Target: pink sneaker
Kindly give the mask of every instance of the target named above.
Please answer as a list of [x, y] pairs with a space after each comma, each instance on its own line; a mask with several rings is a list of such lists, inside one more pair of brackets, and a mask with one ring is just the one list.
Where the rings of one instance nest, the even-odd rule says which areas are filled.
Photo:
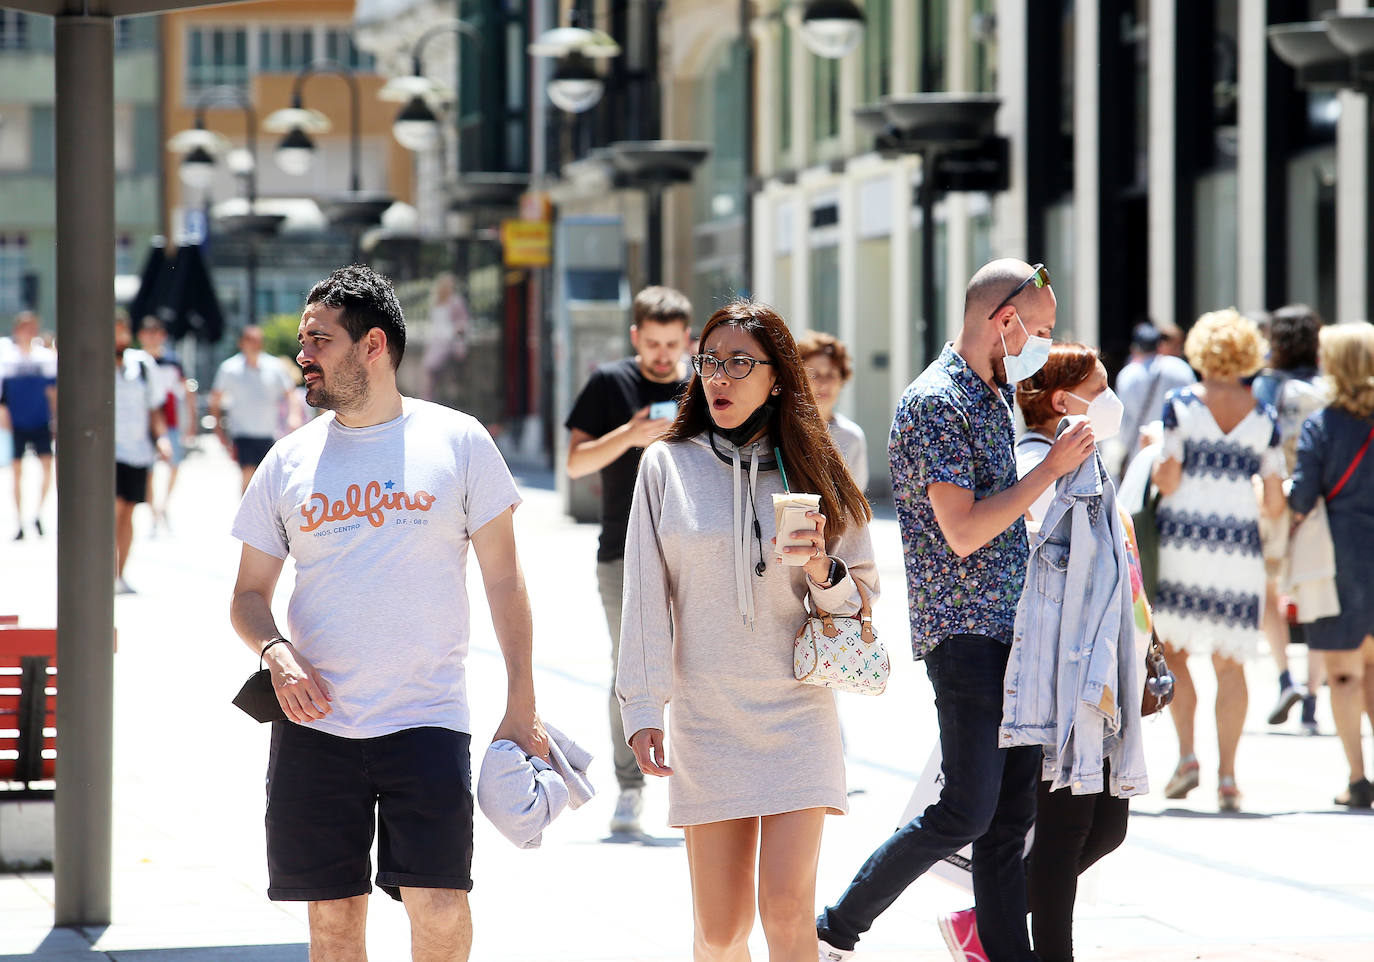
[[974, 908], [970, 908], [942, 916], [938, 920], [938, 925], [953, 959], [957, 962], [989, 962], [978, 935]]

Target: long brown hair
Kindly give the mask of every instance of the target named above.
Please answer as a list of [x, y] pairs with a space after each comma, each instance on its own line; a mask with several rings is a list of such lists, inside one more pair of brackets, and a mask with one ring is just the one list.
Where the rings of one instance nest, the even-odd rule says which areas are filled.
[[[828, 535], [839, 535], [854, 521], [868, 522], [873, 515], [822, 421], [794, 340], [783, 319], [772, 308], [747, 300], [737, 300], [715, 311], [699, 335], [703, 346], [712, 332], [721, 325], [730, 325], [753, 337], [761, 345], [781, 389], [779, 403], [767, 427], [769, 435], [781, 454], [791, 489], [820, 495]], [[713, 426], [700, 376], [693, 374], [677, 417], [666, 436], [666, 440], [688, 440]]]

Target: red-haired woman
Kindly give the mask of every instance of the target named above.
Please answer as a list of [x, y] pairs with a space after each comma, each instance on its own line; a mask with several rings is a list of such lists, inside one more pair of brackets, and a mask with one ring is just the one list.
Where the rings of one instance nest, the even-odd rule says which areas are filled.
[[[1048, 781], [1040, 782], [1034, 840], [1026, 875], [1035, 951], [1044, 962], [1072, 961], [1072, 925], [1078, 875], [1121, 845], [1127, 832], [1128, 798], [1115, 796], [1108, 788], [1097, 794], [1076, 794], [1069, 786], [1052, 792]], [[1122, 419], [1123, 405], [1108, 386], [1107, 373], [1095, 350], [1079, 343], [1053, 344], [1046, 364], [1033, 377], [1018, 384], [1017, 401], [1029, 429], [1017, 442], [1018, 474], [1023, 476], [1043, 460], [1055, 437], [1060, 419], [1071, 414], [1087, 416], [1098, 443], [1116, 436]], [[1142, 661], [1150, 638], [1150, 612], [1136, 562], [1131, 574], [1136, 640], [1135, 656]], [[1123, 529], [1131, 543], [1118, 545], [1118, 564], [1130, 564], [1137, 558], [1130, 518], [1122, 511]], [[1053, 486], [1030, 509], [1031, 521], [1038, 526], [1056, 492]], [[1139, 702], [1121, 694], [1120, 712], [1139, 712]], [[1104, 785], [1111, 784], [1104, 769]]]
[[[878, 581], [867, 524], [871, 513], [822, 423], [792, 337], [781, 317], [767, 307], [741, 301], [717, 310], [703, 330], [685, 402], [667, 437], [646, 449], [639, 470], [626, 544], [626, 582], [617, 687], [630, 744], [644, 773], [669, 777], [669, 823], [684, 828], [693, 895], [695, 960], [744, 960], [758, 904], [772, 962], [815, 962], [814, 881], [825, 814], [846, 812], [846, 787], [838, 718], [832, 692], [799, 684], [793, 676], [792, 647], [808, 595], [813, 606], [850, 616], [860, 609], [859, 583], [876, 598]], [[783, 534], [811, 544], [782, 550], [805, 564], [784, 564], [776, 549], [772, 495], [784, 492], [783, 470], [793, 491], [820, 495], [820, 509], [807, 515], [816, 528]], [[672, 701], [671, 735], [665, 746], [664, 707]]]
[[840, 392], [853, 376], [853, 363], [847, 346], [829, 333], [811, 331], [802, 335], [797, 342], [798, 353], [809, 380], [821, 419], [849, 468], [861, 492], [867, 489], [869, 473], [866, 435], [860, 425], [836, 411]]

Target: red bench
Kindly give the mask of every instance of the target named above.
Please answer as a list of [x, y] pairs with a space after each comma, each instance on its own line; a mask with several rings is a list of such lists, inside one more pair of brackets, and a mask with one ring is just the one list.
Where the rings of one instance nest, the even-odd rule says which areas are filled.
[[52, 798], [53, 788], [34, 788], [34, 782], [51, 781], [55, 776], [56, 735], [56, 630], [0, 626], [0, 782], [18, 783], [22, 787], [0, 793], [3, 798]]

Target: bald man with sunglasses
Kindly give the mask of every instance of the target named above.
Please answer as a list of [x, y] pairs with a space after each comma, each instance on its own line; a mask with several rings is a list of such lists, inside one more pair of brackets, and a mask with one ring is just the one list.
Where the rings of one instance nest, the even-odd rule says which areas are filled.
[[1004, 258], [983, 266], [967, 285], [962, 329], [903, 394], [888, 443], [893, 489], [905, 552], [913, 655], [924, 662], [935, 694], [943, 756], [943, 786], [939, 800], [885, 841], [866, 861], [843, 894], [817, 918], [819, 959], [840, 962], [851, 957], [860, 937], [906, 888], [932, 865], [972, 843], [976, 916], [941, 922], [951, 949], [963, 953], [979, 935], [990, 962], [1031, 962], [1023, 856], [1025, 837], [1034, 820], [1041, 751], [1036, 747], [999, 749], [1003, 680], [1028, 558], [1025, 511], [1055, 480], [1078, 467], [1093, 452], [1093, 435], [1086, 423], [1064, 431], [1039, 467], [1017, 480], [1012, 409], [1016, 382], [1030, 377], [1047, 359], [1057, 305], [1045, 266]]

